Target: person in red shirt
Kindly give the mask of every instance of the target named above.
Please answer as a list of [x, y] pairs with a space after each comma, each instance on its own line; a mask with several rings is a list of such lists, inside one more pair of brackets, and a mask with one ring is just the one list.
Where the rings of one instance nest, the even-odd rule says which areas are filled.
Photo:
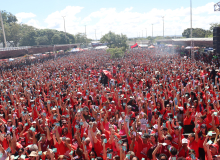
[[179, 138], [179, 146], [180, 150], [179, 148], [177, 155], [178, 157], [182, 157], [185, 158], [189, 156], [189, 149], [187, 145], [188, 145], [188, 140], [185, 138], [184, 137], [181, 141]]
[[199, 158], [199, 139], [198, 134], [198, 130], [196, 127], [195, 132], [196, 133], [192, 133], [188, 135], [188, 146], [189, 148], [194, 150], [196, 154], [195, 156], [198, 158]]

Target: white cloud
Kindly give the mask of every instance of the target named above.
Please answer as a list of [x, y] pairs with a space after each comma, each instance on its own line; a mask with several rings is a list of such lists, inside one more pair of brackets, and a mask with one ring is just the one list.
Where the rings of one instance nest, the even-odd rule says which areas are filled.
[[[67, 6], [66, 8], [60, 11], [58, 11], [54, 12], [47, 16], [47, 18], [45, 20], [46, 24], [47, 22], [47, 27], [49, 28], [61, 30], [62, 27], [63, 29], [64, 21], [62, 16], [64, 16], [66, 24], [66, 26], [72, 26], [75, 25], [75, 21], [77, 25], [80, 20], [80, 18], [77, 18], [75, 15], [80, 12], [83, 8], [84, 7], [74, 6]], [[69, 27], [65, 27], [67, 28]]]
[[33, 26], [40, 29], [43, 29], [46, 28], [39, 25], [40, 24], [38, 20], [32, 19], [30, 20], [25, 24], [32, 26]]
[[[70, 33], [75, 34], [79, 32], [85, 32], [85, 25], [87, 25], [87, 33], [88, 37], [94, 39], [95, 37], [95, 28], [96, 30], [96, 34], [98, 39], [103, 35], [110, 31], [110, 30], [118, 34], [122, 33], [127, 35], [129, 37], [136, 37], [137, 35], [142, 37], [142, 31], [145, 38], [146, 34], [146, 27], [147, 29], [147, 35], [150, 36], [152, 35], [152, 25], [153, 23], [153, 36], [161, 36], [163, 33], [163, 25], [162, 16], [165, 16], [164, 20], [165, 26], [165, 35], [182, 35], [183, 30], [190, 27], [190, 7], [185, 8], [183, 7], [172, 10], [170, 9], [160, 9], [154, 8], [151, 10], [144, 13], [137, 12], [133, 11], [133, 7], [126, 8], [122, 11], [117, 11], [116, 8], [102, 8], [84, 17], [81, 16], [80, 13], [84, 7], [76, 6], [67, 6], [65, 9], [51, 13], [52, 14], [48, 15], [44, 22], [47, 24], [46, 28], [48, 28], [60, 30], [64, 31], [64, 22], [62, 16], [65, 16], [66, 31]], [[220, 17], [219, 13], [214, 12], [213, 1], [203, 6], [195, 7], [193, 9], [193, 27], [200, 28], [209, 29], [210, 23], [216, 22]], [[33, 19], [28, 22], [35, 26], [39, 26], [39, 22]]]
[[19, 22], [20, 22], [24, 19], [26, 19], [36, 17], [36, 15], [30, 12], [31, 13], [19, 12], [21, 13], [17, 13], [16, 16], [17, 17]]

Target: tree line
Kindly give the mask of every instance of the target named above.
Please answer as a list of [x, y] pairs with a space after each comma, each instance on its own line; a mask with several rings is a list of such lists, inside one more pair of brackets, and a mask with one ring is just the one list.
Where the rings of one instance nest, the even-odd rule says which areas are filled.
[[[209, 38], [213, 37], [213, 28], [216, 27], [220, 27], [220, 23], [211, 23], [210, 26], [211, 27], [207, 30], [200, 28], [192, 28], [192, 36], [194, 38], [206, 38], [211, 37]], [[183, 37], [187, 38], [191, 38], [191, 29], [189, 28], [188, 28], [184, 30], [182, 34]]]
[[[84, 43], [87, 41], [88, 42], [92, 40], [87, 38], [84, 33], [78, 33], [75, 35], [68, 33], [66, 33], [62, 31], [58, 31], [54, 29], [38, 29], [32, 26], [30, 26], [26, 24], [18, 23], [17, 17], [11, 13], [10, 12], [2, 11], [2, 16], [4, 27], [7, 43], [8, 43], [13, 47], [20, 46], [24, 46], [45, 45], [65, 44]], [[3, 46], [5, 46], [4, 41], [2, 29], [2, 27], [0, 24], [0, 43], [3, 43]]]

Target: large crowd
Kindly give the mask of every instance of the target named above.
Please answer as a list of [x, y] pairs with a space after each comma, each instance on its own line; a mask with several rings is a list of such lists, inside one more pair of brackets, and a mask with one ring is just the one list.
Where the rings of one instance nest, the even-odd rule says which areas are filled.
[[214, 64], [212, 66], [201, 61], [194, 61], [189, 58], [153, 50], [134, 50], [126, 53], [123, 58], [111, 59], [109, 54], [104, 51], [86, 51], [76, 54], [70, 54], [45, 60], [39, 60], [34, 63], [23, 63], [19, 62], [1, 65], [0, 88], [0, 160], [26, 159], [35, 160], [151, 160], [216, 160], [220, 158], [219, 117], [220, 117], [219, 90], [220, 73]]

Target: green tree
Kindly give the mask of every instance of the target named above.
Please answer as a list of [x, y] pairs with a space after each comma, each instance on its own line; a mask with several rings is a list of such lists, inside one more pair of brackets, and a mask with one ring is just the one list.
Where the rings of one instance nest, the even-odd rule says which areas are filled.
[[211, 23], [210, 25], [210, 29], [208, 29], [212, 32], [213, 32], [213, 28], [216, 27], [220, 27], [220, 23]]
[[[207, 36], [208, 33], [209, 35], [209, 31], [207, 30], [205, 30], [201, 28], [192, 28], [192, 37], [195, 38], [203, 38]], [[183, 37], [190, 38], [191, 36], [191, 28], [188, 28], [184, 30], [182, 34]]]
[[20, 46], [32, 46], [37, 44], [36, 41], [36, 31], [35, 30], [27, 32], [25, 35], [23, 35], [20, 41]]
[[36, 38], [36, 41], [37, 45], [49, 45], [49, 41], [46, 35], [45, 36], [41, 36]]
[[[75, 42], [78, 43], [86, 43], [86, 37], [84, 33], [77, 33], [75, 36]], [[88, 41], [87, 42], [88, 44]]]
[[66, 34], [69, 39], [69, 43], [72, 44], [76, 43], [75, 42], [75, 38], [74, 35], [67, 33]]
[[111, 55], [111, 57], [112, 59], [116, 58], [120, 58], [124, 56], [124, 50], [123, 52], [124, 48], [109, 48], [108, 50], [107, 48], [107, 53], [110, 53]]
[[12, 23], [16, 23], [17, 21], [17, 20], [16, 16], [9, 12], [3, 11], [1, 11], [2, 17], [4, 23], [10, 23], [8, 24]]
[[127, 36], [122, 34], [121, 35], [113, 33], [114, 32], [108, 31], [110, 32], [106, 34], [101, 38], [100, 42], [103, 43], [107, 43], [108, 47], [111, 48], [123, 48], [123, 52], [124, 51], [128, 48], [127, 41]]
[[55, 34], [52, 38], [52, 43], [55, 44], [59, 44], [60, 40], [60, 38], [59, 34]]
[[20, 30], [21, 26], [19, 24], [15, 23], [11, 24], [9, 27], [9, 31], [7, 39], [13, 47], [17, 47], [18, 44], [21, 38], [21, 32]]

